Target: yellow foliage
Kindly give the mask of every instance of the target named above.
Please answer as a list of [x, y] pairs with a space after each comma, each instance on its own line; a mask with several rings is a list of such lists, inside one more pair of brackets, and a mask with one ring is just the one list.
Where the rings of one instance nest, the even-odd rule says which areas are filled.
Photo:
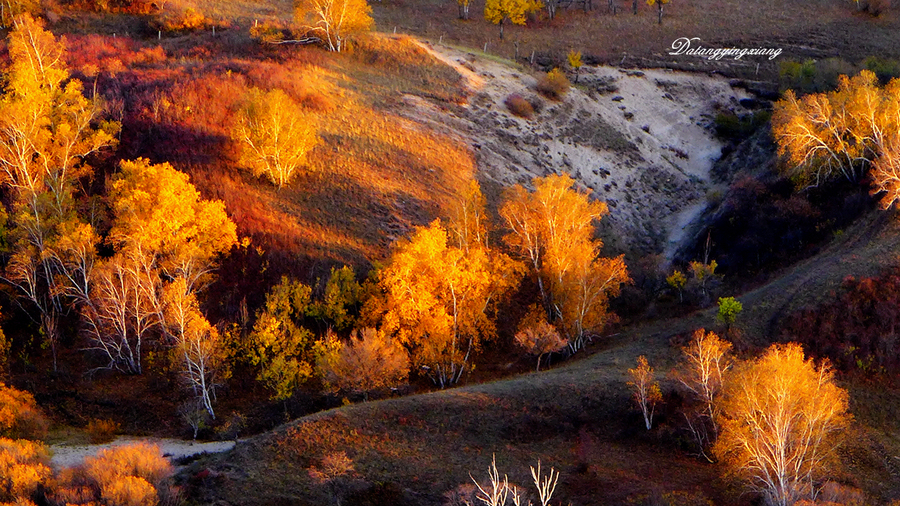
[[483, 248], [471, 248], [467, 251], [448, 245], [448, 233], [439, 222], [435, 221], [430, 226], [417, 229], [412, 238], [397, 245], [387, 265], [379, 274], [379, 283], [385, 295], [382, 328], [392, 334], [411, 349], [414, 363], [428, 368], [428, 375], [442, 387], [456, 382], [465, 370], [470, 356], [478, 349], [481, 340], [493, 338], [496, 329], [486, 312], [490, 303], [513, 289], [518, 283], [518, 266], [507, 257]]
[[31, 16], [38, 15], [41, 9], [40, 1], [36, 0], [2, 0], [0, 3], [0, 27], [7, 28], [13, 25], [16, 19], [21, 16], [26, 14]]
[[631, 380], [626, 383], [632, 388], [634, 401], [642, 411], [647, 431], [652, 428], [652, 421], [656, 405], [662, 401], [662, 396], [658, 382], [655, 381], [655, 374], [653, 368], [649, 364], [645, 356], [642, 355], [637, 358], [637, 367], [633, 369], [629, 369], [628, 372]]
[[[94, 457], [86, 457], [84, 463], [84, 474], [99, 486], [104, 497], [110, 488], [122, 488], [122, 484], [114, 485], [126, 477], [139, 478], [153, 487], [158, 488], [172, 475], [172, 465], [162, 455], [157, 446], [145, 443], [137, 443], [126, 446], [122, 446], [101, 450]], [[136, 487], [142, 488], [141, 484]]]
[[223, 202], [204, 200], [190, 182], [188, 175], [175, 169], [167, 163], [153, 165], [146, 158], [120, 163], [121, 172], [112, 183], [110, 199], [115, 219], [110, 235], [110, 242], [125, 254], [139, 256], [148, 255], [155, 258], [160, 268], [172, 278], [184, 277], [191, 289], [200, 277], [208, 272], [215, 256], [228, 250], [237, 243], [236, 226], [228, 217]]
[[540, 10], [543, 5], [541, 2], [532, 0], [487, 0], [485, 6], [484, 16], [489, 23], [502, 25], [507, 18], [513, 25], [525, 25], [527, 14]]
[[232, 139], [241, 146], [239, 163], [250, 169], [255, 176], [265, 176], [280, 189], [294, 178], [299, 170], [306, 162], [307, 154], [318, 142], [316, 120], [314, 115], [301, 111], [286, 93], [277, 89], [266, 92], [254, 88], [249, 94], [238, 116], [237, 124], [232, 133]]
[[298, 23], [306, 26], [312, 31], [321, 35], [330, 50], [335, 51], [342, 51], [346, 46], [346, 41], [356, 35], [370, 31], [375, 24], [371, 16], [371, 8], [365, 0], [295, 0], [295, 19]]
[[567, 62], [571, 68], [577, 71], [582, 65], [582, 55], [581, 51], [576, 51], [572, 48], [567, 55]]
[[622, 256], [613, 259], [598, 257], [603, 242], [594, 238], [594, 222], [609, 212], [606, 204], [598, 201], [590, 202], [587, 193], [572, 190], [573, 181], [567, 174], [534, 179], [535, 191], [530, 193], [518, 184], [508, 191], [500, 212], [512, 231], [503, 238], [507, 243], [529, 260], [538, 279], [545, 309], [552, 320], [560, 320], [561, 329], [568, 335], [570, 349], [575, 352], [582, 347], [587, 333], [600, 331], [609, 319], [607, 308], [609, 298], [617, 295], [622, 284], [630, 281]]
[[790, 505], [804, 496], [815, 497], [811, 484], [821, 480], [838, 444], [838, 438], [850, 422], [847, 391], [834, 384], [834, 376], [827, 361], [817, 367], [811, 359], [806, 359], [800, 344], [774, 344], [759, 358], [738, 366], [727, 386], [722, 408], [722, 432], [712, 451], [747, 479], [751, 487], [764, 495], [769, 504]]
[[102, 491], [102, 496], [108, 506], [155, 506], [158, 502], [157, 490], [143, 478], [131, 476], [122, 476], [114, 480], [105, 486]]
[[[788, 91], [782, 100], [776, 103], [772, 118], [773, 134], [778, 143], [779, 153], [787, 159], [788, 173], [801, 185], [814, 186], [840, 175], [850, 181], [857, 181], [870, 164], [876, 163], [875, 191], [889, 191], [888, 205], [896, 200], [895, 193], [891, 193], [891, 186], [882, 184], [889, 176], [896, 161], [897, 145], [900, 138], [900, 80], [895, 79], [885, 87], [879, 87], [876, 75], [872, 71], [865, 70], [855, 77], [840, 76], [838, 90], [826, 93], [811, 94], [798, 98], [793, 91]], [[879, 168], [886, 171], [879, 175]]]

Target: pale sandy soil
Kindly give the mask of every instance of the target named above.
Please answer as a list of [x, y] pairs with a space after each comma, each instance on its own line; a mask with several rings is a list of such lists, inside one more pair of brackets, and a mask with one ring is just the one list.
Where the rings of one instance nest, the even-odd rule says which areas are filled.
[[205, 452], [210, 453], [223, 452], [232, 449], [235, 445], [234, 441], [197, 442], [164, 438], [150, 438], [127, 436], [122, 436], [109, 443], [88, 445], [59, 443], [50, 445], [50, 449], [52, 453], [51, 463], [57, 468], [72, 467], [81, 464], [86, 456], [95, 456], [100, 450], [142, 442], [157, 445], [164, 456], [168, 457], [172, 460]]
[[637, 71], [606, 67], [582, 68], [578, 82], [561, 103], [541, 99], [544, 109], [529, 120], [513, 116], [503, 102], [513, 92], [531, 100], [537, 97], [533, 73], [505, 63], [449, 47], [425, 44], [425, 48], [455, 68], [466, 78], [471, 94], [467, 104], [455, 110], [444, 111], [425, 100], [407, 96], [408, 117], [427, 122], [465, 140], [477, 154], [481, 178], [506, 186], [553, 173], [569, 173], [610, 206], [610, 215], [604, 219], [600, 228], [609, 249], [616, 252], [659, 253], [670, 259], [685, 237], [685, 230], [706, 206], [706, 194], [714, 187], [709, 174], [724, 145], [714, 136], [713, 119], [718, 112], [746, 112], [738, 102], [749, 96], [722, 77], [657, 69]]

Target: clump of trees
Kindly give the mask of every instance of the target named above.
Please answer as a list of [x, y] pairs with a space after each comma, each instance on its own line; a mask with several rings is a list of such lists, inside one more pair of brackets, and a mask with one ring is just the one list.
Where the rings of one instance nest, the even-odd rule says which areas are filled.
[[[226, 215], [223, 203], [203, 200], [185, 175], [166, 164], [151, 165], [147, 160], [124, 161], [109, 184], [109, 194], [102, 200], [84, 193], [81, 179], [94, 175], [89, 156], [114, 144], [119, 124], [100, 120], [101, 101], [85, 98], [80, 81], [69, 78], [64, 45], [28, 16], [20, 18], [10, 36], [11, 65], [6, 74], [8, 85], [0, 107], [0, 177], [10, 190], [9, 204], [2, 214], [4, 231], [12, 246], [5, 253], [5, 279], [33, 308], [47, 346], [52, 351], [54, 371], [62, 318], [73, 312], [81, 315], [80, 327], [96, 353], [108, 360], [103, 367], [137, 375], [143, 371], [142, 356], [148, 340], [165, 350], [177, 350], [182, 378], [211, 415], [217, 374], [221, 372], [216, 332], [201, 314], [196, 296], [208, 282], [217, 257], [236, 243], [235, 226]], [[100, 220], [108, 207], [110, 222]]]
[[594, 238], [594, 223], [608, 213], [607, 205], [598, 201], [590, 201], [587, 193], [571, 189], [575, 182], [567, 174], [534, 179], [535, 190], [530, 192], [520, 185], [513, 186], [507, 193], [499, 212], [511, 231], [503, 239], [511, 248], [525, 259], [537, 281], [547, 321], [555, 324], [567, 339], [569, 350], [573, 353], [583, 348], [589, 336], [599, 332], [613, 317], [608, 311], [609, 298], [617, 296], [622, 285], [630, 281], [623, 257], [611, 258], [599, 257], [603, 241]]
[[818, 364], [805, 356], [801, 346], [795, 343], [772, 345], [758, 358], [736, 363], [730, 356], [732, 345], [713, 333], [700, 329], [682, 350], [682, 362], [674, 376], [688, 395], [684, 414], [689, 428], [698, 445], [700, 455], [711, 461], [718, 459], [747, 481], [750, 487], [761, 494], [768, 505], [787, 506], [803, 498], [815, 499], [823, 483], [841, 440], [840, 436], [850, 422], [847, 392], [835, 384], [834, 375], [827, 359]]
[[5, 252], [5, 278], [19, 297], [29, 302], [52, 356], [55, 371], [61, 317], [67, 311], [68, 295], [83, 296], [87, 283], [86, 272], [96, 237], [91, 224], [78, 215], [76, 201], [77, 180], [93, 171], [85, 161], [86, 157], [115, 142], [118, 124], [96, 121], [101, 109], [100, 100], [84, 98], [81, 81], [69, 79], [64, 46], [27, 14], [19, 18], [9, 37], [10, 66], [6, 72], [6, 91], [0, 104], [0, 180], [8, 189], [10, 198], [2, 217], [6, 236], [11, 246]]
[[880, 86], [876, 75], [867, 69], [854, 77], [840, 76], [838, 89], [831, 92], [810, 94], [800, 97], [790, 90], [776, 104], [772, 119], [773, 133], [778, 143], [779, 153], [787, 159], [788, 174], [802, 186], [815, 186], [832, 179], [842, 177], [851, 182], [859, 181], [867, 170], [872, 169], [873, 193], [885, 192], [883, 203], [887, 208], [898, 200], [897, 167], [900, 142], [900, 80], [894, 79], [884, 87]]

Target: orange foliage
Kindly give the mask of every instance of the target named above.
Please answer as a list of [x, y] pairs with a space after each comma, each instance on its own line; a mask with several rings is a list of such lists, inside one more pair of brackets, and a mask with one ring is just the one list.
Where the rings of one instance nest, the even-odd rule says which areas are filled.
[[384, 293], [383, 330], [392, 334], [411, 349], [414, 364], [425, 367], [429, 376], [442, 387], [455, 383], [467, 369], [470, 357], [479, 349], [482, 340], [491, 339], [496, 335], [494, 323], [488, 316], [489, 305], [516, 287], [520, 270], [519, 265], [503, 255], [482, 247], [471, 247], [467, 250], [448, 245], [448, 232], [439, 222], [435, 221], [430, 226], [417, 229], [411, 239], [398, 243], [388, 265], [379, 273], [379, 284]]
[[137, 443], [130, 445], [101, 450], [93, 457], [87, 457], [84, 464], [86, 475], [102, 486], [111, 483], [120, 476], [128, 476], [139, 477], [156, 486], [160, 485], [172, 472], [171, 464], [162, 456], [158, 447], [147, 443]]
[[41, 439], [46, 435], [49, 424], [46, 418], [36, 404], [33, 396], [29, 393], [12, 388], [0, 383], [0, 436], [18, 439]]
[[348, 341], [344, 342], [330, 331], [324, 339], [316, 343], [317, 367], [327, 388], [336, 391], [363, 392], [367, 397], [368, 392], [384, 388], [397, 386], [406, 381], [409, 371], [409, 361], [407, 353], [400, 344], [381, 332], [367, 327], [358, 334], [355, 330]]
[[33, 493], [52, 475], [49, 466], [49, 455], [46, 449], [42, 444], [20, 439], [15, 441], [0, 437], [0, 501], [9, 502], [30, 498]]
[[598, 257], [603, 242], [594, 238], [594, 222], [608, 213], [606, 203], [589, 200], [588, 194], [572, 189], [575, 181], [567, 175], [534, 178], [535, 192], [529, 192], [518, 184], [508, 191], [500, 212], [511, 230], [503, 239], [530, 262], [538, 281], [544, 306], [551, 321], [558, 320], [569, 339], [569, 347], [574, 352], [583, 347], [587, 334], [601, 330], [611, 317], [607, 311], [609, 298], [618, 295], [621, 285], [630, 281], [623, 256], [611, 259]]

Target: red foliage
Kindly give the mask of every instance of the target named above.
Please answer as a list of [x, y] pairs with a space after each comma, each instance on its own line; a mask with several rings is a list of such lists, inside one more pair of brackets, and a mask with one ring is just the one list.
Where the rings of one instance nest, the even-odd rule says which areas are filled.
[[900, 366], [900, 327], [900, 270], [875, 278], [847, 278], [834, 300], [824, 303], [817, 308], [802, 310], [789, 317], [781, 332], [783, 341], [797, 341], [803, 343], [810, 352], [821, 357], [829, 357], [838, 368], [845, 370], [860, 370], [866, 373], [883, 373], [887, 371], [897, 371]]

